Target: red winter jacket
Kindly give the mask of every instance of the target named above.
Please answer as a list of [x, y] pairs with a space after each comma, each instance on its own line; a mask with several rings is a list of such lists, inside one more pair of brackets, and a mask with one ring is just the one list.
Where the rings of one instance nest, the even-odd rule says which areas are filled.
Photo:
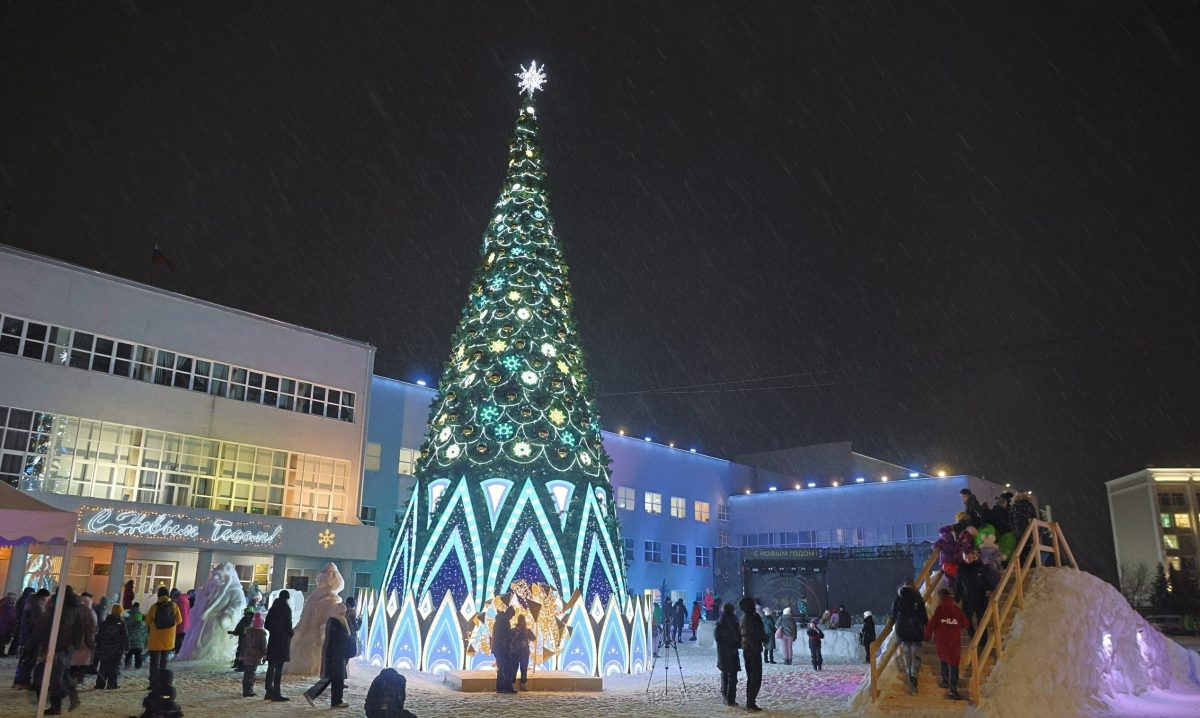
[[932, 637], [935, 643], [939, 660], [954, 666], [959, 665], [961, 649], [961, 634], [969, 624], [967, 617], [956, 605], [949, 594], [941, 596], [941, 602], [925, 627], [925, 639], [928, 640]]

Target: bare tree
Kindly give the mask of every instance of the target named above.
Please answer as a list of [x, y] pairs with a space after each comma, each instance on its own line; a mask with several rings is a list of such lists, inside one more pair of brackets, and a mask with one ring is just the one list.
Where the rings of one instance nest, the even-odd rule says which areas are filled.
[[1131, 569], [1127, 566], [1121, 566], [1121, 592], [1133, 608], [1138, 608], [1144, 606], [1148, 598], [1152, 580], [1151, 572], [1146, 564], [1139, 564]]

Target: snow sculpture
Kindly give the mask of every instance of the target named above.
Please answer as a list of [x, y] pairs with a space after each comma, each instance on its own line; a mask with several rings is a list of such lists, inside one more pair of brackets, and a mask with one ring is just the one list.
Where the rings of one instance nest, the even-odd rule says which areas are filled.
[[178, 660], [191, 660], [207, 662], [228, 662], [233, 660], [237, 642], [236, 637], [229, 634], [236, 626], [242, 615], [246, 604], [245, 594], [233, 564], [229, 563], [215, 564], [206, 582], [196, 593], [196, 602], [191, 614], [191, 625], [178, 655]]
[[301, 675], [310, 675], [320, 673], [325, 627], [333, 607], [343, 601], [339, 595], [345, 586], [344, 579], [333, 562], [326, 565], [317, 576], [315, 588], [303, 603], [302, 612], [293, 603], [293, 616], [300, 616], [291, 645], [291, 661], [285, 665], [285, 673]]

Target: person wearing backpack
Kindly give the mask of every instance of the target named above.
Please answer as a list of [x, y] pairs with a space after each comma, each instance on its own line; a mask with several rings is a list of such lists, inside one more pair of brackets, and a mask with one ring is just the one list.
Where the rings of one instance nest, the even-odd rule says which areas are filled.
[[350, 707], [343, 700], [348, 661], [357, 651], [356, 641], [350, 630], [346, 617], [346, 607], [342, 602], [333, 606], [325, 628], [325, 638], [322, 655], [321, 678], [302, 695], [310, 706], [315, 706], [315, 699], [323, 693], [326, 687], [332, 686], [331, 701], [331, 708], [337, 709]]
[[928, 613], [923, 599], [915, 587], [912, 579], [908, 579], [899, 588], [892, 607], [892, 617], [895, 633], [899, 642], [904, 668], [910, 685], [909, 694], [915, 694], [918, 689], [918, 678], [920, 667], [920, 651], [922, 643], [925, 639], [925, 630], [928, 619]]
[[124, 663], [126, 670], [132, 667], [141, 670], [143, 661], [143, 653], [146, 649], [148, 638], [148, 627], [145, 622], [145, 617], [140, 612], [140, 603], [134, 602], [129, 610], [123, 617], [128, 639], [128, 650], [124, 659]]
[[167, 665], [167, 655], [175, 648], [176, 627], [182, 620], [178, 606], [171, 600], [166, 586], [160, 586], [158, 590], [157, 601], [149, 610], [146, 617], [149, 628], [149, 638], [147, 642], [150, 675], [154, 676], [157, 671], [165, 670]]

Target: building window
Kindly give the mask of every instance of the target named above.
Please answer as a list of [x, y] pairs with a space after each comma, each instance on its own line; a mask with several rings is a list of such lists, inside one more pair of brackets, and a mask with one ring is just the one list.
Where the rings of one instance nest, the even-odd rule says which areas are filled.
[[635, 560], [636, 540], [632, 538], [625, 537], [623, 540], [625, 557], [629, 561]]
[[712, 547], [707, 547], [695, 546], [695, 565], [703, 567], [711, 567], [712, 559]]
[[366, 447], [364, 466], [364, 471], [373, 471], [377, 472], [380, 470], [381, 452], [381, 444], [374, 442], [367, 442]]
[[671, 563], [675, 565], [687, 565], [687, 558], [686, 545], [680, 544], [671, 544]]
[[650, 514], [661, 515], [662, 509], [662, 494], [650, 492], [645, 492], [644, 499], [645, 511]]
[[10, 447], [0, 450], [0, 479], [25, 490], [113, 500], [278, 516], [344, 523], [353, 507], [346, 505], [351, 464], [347, 461], [114, 423], [0, 406], [0, 447]]
[[1162, 528], [1172, 528], [1172, 521], [1170, 513], [1160, 513], [1160, 521]]
[[401, 448], [399, 452], [398, 475], [410, 476], [414, 475], [416, 462], [419, 453], [415, 450], [406, 448]]
[[377, 511], [376, 507], [362, 506], [360, 512], [360, 521], [365, 526], [377, 526]]
[[728, 529], [718, 529], [718, 547], [727, 547], [730, 545], [729, 540], [729, 533]]
[[680, 497], [671, 497], [671, 516], [677, 518], [682, 519], [686, 517], [686, 502], [684, 498]]
[[727, 502], [718, 502], [717, 506], [718, 520], [729, 522], [729, 510]]
[[798, 532], [780, 532], [778, 536], [778, 545], [783, 546], [797, 546], [799, 543]]
[[1192, 526], [1191, 517], [1189, 513], [1176, 513], [1173, 515], [1175, 527], [1181, 529], [1190, 529]]
[[374, 585], [372, 578], [372, 574], [368, 572], [356, 572], [354, 575], [354, 589], [373, 587]]
[[1175, 535], [1164, 535], [1163, 537], [1164, 547], [1168, 550], [1179, 550], [1179, 537]]
[[630, 487], [616, 487], [616, 504], [618, 509], [631, 510], [635, 510], [636, 506], [636, 490]]
[[657, 541], [644, 541], [644, 560], [648, 562], [661, 563], [661, 543]]
[[205, 394], [350, 422], [354, 420], [355, 394], [341, 389], [323, 386], [144, 345], [134, 342], [51, 325], [5, 314], [0, 320], [0, 352], [48, 363], [72, 367]]
[[700, 501], [694, 501], [694, 510], [695, 520], [701, 522], [706, 523], [710, 522], [710, 506], [708, 502]]
[[253, 587], [257, 587], [263, 589], [269, 586], [271, 565], [266, 563], [257, 563], [253, 564], [241, 564], [235, 565], [235, 570], [242, 585], [244, 591], [253, 593]]

